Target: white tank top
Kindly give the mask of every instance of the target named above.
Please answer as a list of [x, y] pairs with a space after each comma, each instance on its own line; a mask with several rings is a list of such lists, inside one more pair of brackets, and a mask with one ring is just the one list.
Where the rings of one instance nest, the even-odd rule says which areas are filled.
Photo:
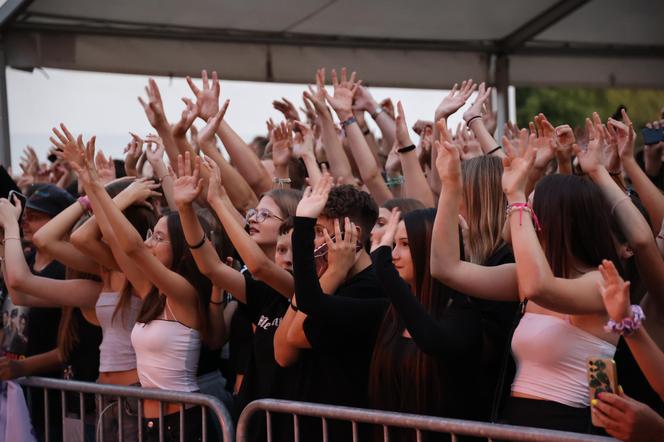
[[[196, 378], [201, 344], [200, 333], [196, 330], [188, 327], [176, 320], [156, 319], [146, 324], [136, 322], [131, 334], [131, 340], [136, 352], [138, 376], [142, 387], [191, 392], [199, 390]], [[173, 318], [175, 318], [167, 302], [166, 307]]]
[[511, 345], [518, 369], [512, 387], [512, 391], [560, 403], [568, 406], [580, 408], [589, 406], [589, 393], [587, 375], [587, 358], [613, 358], [616, 350], [615, 346], [573, 325], [566, 320], [555, 316], [526, 312], [514, 333]]
[[136, 356], [131, 340], [131, 333], [141, 307], [141, 299], [131, 295], [129, 306], [125, 309], [118, 311], [113, 320], [113, 315], [121, 296], [118, 292], [101, 292], [95, 307], [96, 315], [102, 329], [103, 336], [100, 346], [100, 359], [99, 372], [111, 372], [131, 370], [136, 368]]

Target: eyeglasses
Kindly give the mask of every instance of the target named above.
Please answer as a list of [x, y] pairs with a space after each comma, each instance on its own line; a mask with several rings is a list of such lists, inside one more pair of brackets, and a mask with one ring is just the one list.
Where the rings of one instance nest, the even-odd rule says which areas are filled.
[[249, 209], [246, 213], [245, 217], [245, 221], [248, 223], [251, 218], [254, 216], [256, 223], [262, 223], [268, 218], [274, 218], [278, 220], [283, 222], [284, 219], [272, 213], [269, 209], [263, 208], [258, 210], [254, 209]]
[[162, 235], [162, 234], [158, 232], [154, 232], [150, 229], [148, 229], [146, 233], [145, 241], [149, 243], [152, 239], [156, 244], [163, 243], [170, 243], [170, 241], [165, 239]]

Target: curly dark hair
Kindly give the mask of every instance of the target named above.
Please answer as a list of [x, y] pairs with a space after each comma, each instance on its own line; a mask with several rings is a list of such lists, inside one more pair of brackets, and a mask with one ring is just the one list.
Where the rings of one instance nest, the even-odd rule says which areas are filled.
[[333, 188], [330, 192], [326, 205], [321, 214], [321, 216], [332, 219], [348, 217], [350, 220], [361, 228], [361, 234], [360, 241], [365, 243], [369, 240], [371, 231], [378, 217], [378, 206], [371, 196], [366, 192], [362, 191], [351, 185], [342, 185]]

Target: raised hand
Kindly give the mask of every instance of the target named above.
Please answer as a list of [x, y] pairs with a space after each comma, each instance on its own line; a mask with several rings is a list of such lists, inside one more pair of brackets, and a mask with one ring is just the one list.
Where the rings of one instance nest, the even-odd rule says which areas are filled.
[[162, 194], [156, 191], [161, 185], [148, 178], [137, 178], [122, 192], [125, 192], [131, 196], [132, 204], [145, 204], [150, 197], [160, 197]]
[[167, 127], [168, 123], [166, 118], [162, 100], [159, 89], [154, 79], [150, 78], [148, 81], [148, 85], [145, 89], [148, 99], [147, 103], [141, 97], [137, 97], [139, 102], [143, 108], [149, 121], [153, 128], [159, 130]]
[[329, 173], [325, 173], [319, 181], [314, 187], [308, 186], [305, 191], [303, 196], [298, 205], [296, 211], [296, 215], [300, 217], [317, 218], [325, 207], [330, 191], [333, 185], [333, 179]]
[[212, 79], [210, 83], [206, 69], [201, 72], [202, 82], [202, 89], [199, 89], [191, 78], [187, 75], [186, 80], [196, 98], [196, 105], [198, 109], [198, 116], [204, 120], [207, 121], [218, 113], [219, 109], [220, 84], [216, 70], [212, 72]]
[[206, 156], [202, 164], [207, 170], [209, 174], [207, 201], [212, 204], [216, 200], [229, 198], [222, 181], [221, 172], [215, 161]]
[[96, 168], [99, 181], [104, 185], [116, 178], [116, 172], [115, 165], [111, 157], [107, 158], [101, 150], [96, 153], [94, 163]]
[[534, 168], [544, 171], [555, 155], [555, 150], [557, 143], [557, 138], [555, 133], [555, 129], [542, 113], [534, 117], [534, 123], [530, 124], [531, 133], [536, 133], [535, 141], [535, 145], [537, 152], [534, 164]]
[[28, 175], [33, 177], [36, 176], [39, 170], [39, 161], [35, 151], [31, 146], [26, 146], [23, 152], [23, 155], [20, 160], [20, 166], [24, 174]]
[[11, 202], [5, 198], [0, 199], [0, 226], [5, 227], [10, 223], [18, 222], [20, 218], [22, 209], [22, 205], [20, 200], [14, 195], [13, 201]]
[[590, 119], [586, 117], [586, 131], [588, 138], [588, 144], [586, 150], [581, 150], [578, 145], [574, 145], [574, 150], [577, 156], [580, 166], [584, 173], [586, 173], [590, 175], [596, 172], [602, 166], [602, 147], [604, 143], [603, 136], [603, 132], [600, 127], [596, 127]]
[[441, 119], [435, 123], [439, 132], [439, 140], [434, 140], [434, 148], [437, 149], [436, 168], [442, 182], [449, 181], [453, 181], [458, 182], [461, 178], [461, 161], [459, 148], [456, 144], [452, 142], [452, 138], [447, 128], [445, 119]]
[[400, 148], [399, 143], [396, 139], [386, 159], [385, 166], [384, 166], [388, 176], [394, 176], [401, 173], [401, 162], [399, 154], [397, 149]]
[[354, 71], [348, 79], [345, 66], [341, 71], [340, 81], [337, 76], [336, 70], [332, 70], [332, 81], [334, 89], [334, 94], [330, 97], [325, 91], [327, 101], [334, 110], [341, 121], [344, 121], [353, 116], [352, 108], [353, 98], [361, 82], [356, 81], [356, 74]]
[[315, 143], [313, 131], [309, 126], [301, 122], [298, 121], [294, 123], [298, 130], [294, 133], [293, 148], [292, 152], [295, 157], [299, 159], [308, 155], [313, 158], [315, 154], [314, 149]]
[[430, 121], [422, 120], [418, 120], [413, 124], [412, 129], [417, 135], [422, 136], [422, 134], [426, 128], [429, 128], [432, 132], [434, 127], [434, 122]]
[[398, 113], [396, 119], [396, 138], [400, 148], [412, 145], [413, 143], [410, 137], [407, 124], [404, 110], [401, 101], [398, 101], [397, 104]]
[[281, 101], [275, 100], [272, 102], [273, 108], [281, 112], [288, 121], [299, 121], [299, 115], [297, 110], [294, 104], [284, 97], [283, 96]]
[[383, 245], [392, 248], [394, 244], [394, 240], [401, 217], [401, 213], [398, 208], [393, 208], [390, 214], [390, 216], [387, 222], [381, 230], [377, 233], [372, 235], [372, 241], [371, 250], [372, 252]]
[[[173, 186], [174, 198], [175, 204], [179, 207], [188, 206], [196, 199], [203, 189], [203, 180], [200, 176], [200, 157], [195, 157], [193, 173], [191, 167], [191, 156], [189, 152], [185, 152], [184, 159], [182, 155], [178, 155], [177, 166], [177, 178], [174, 182]], [[171, 174], [175, 175], [172, 169]]]
[[479, 86], [477, 96], [475, 100], [472, 104], [469, 109], [464, 112], [463, 117], [464, 121], [468, 122], [472, 118], [479, 116], [482, 116], [485, 103], [491, 95], [492, 89], [490, 86], [488, 89], [483, 81]]
[[331, 271], [336, 272], [341, 275], [347, 275], [350, 270], [354, 265], [358, 255], [357, 246], [357, 229], [355, 224], [350, 221], [348, 217], [344, 218], [344, 233], [341, 232], [339, 219], [334, 219], [334, 239], [325, 228], [323, 232], [328, 249], [328, 253], [327, 257], [328, 263], [326, 271]]
[[634, 158], [634, 149], [636, 137], [636, 134], [633, 128], [633, 125], [628, 115], [624, 109], [621, 110], [622, 116], [622, 122], [611, 118], [607, 121], [607, 126], [611, 128], [614, 132], [616, 140], [617, 140], [618, 152], [621, 159]]
[[476, 87], [471, 78], [470, 80], [463, 81], [460, 88], [455, 84], [452, 89], [437, 107], [435, 113], [436, 122], [442, 118], [446, 119], [464, 105], [475, 89]]
[[230, 102], [231, 101], [227, 99], [224, 104], [212, 117], [207, 119], [207, 123], [205, 127], [199, 131], [197, 140], [199, 144], [203, 148], [209, 145], [216, 145], [215, 136], [221, 122], [222, 121], [227, 110]]
[[610, 318], [617, 322], [619, 322], [631, 316], [630, 303], [630, 282], [625, 282], [618, 273], [613, 262], [607, 260], [603, 260], [602, 264], [598, 267], [603, 279], [598, 285], [605, 307]]
[[516, 123], [510, 122], [512, 121], [507, 121], [504, 126], [504, 136], [505, 136], [510, 140], [516, 140], [519, 138], [520, 130]]
[[138, 162], [143, 150], [143, 146], [144, 142], [142, 138], [136, 134], [130, 132], [132, 139], [127, 145], [124, 150], [125, 156], [125, 170], [128, 175], [138, 175], [136, 168]]
[[503, 159], [503, 165], [504, 169], [502, 177], [502, 187], [505, 194], [510, 202], [524, 202], [527, 182], [536, 157], [537, 149], [535, 141], [536, 135], [529, 132], [523, 128], [520, 132], [519, 139], [515, 141], [510, 141], [507, 137], [503, 137], [503, 145], [506, 155]]
[[277, 125], [270, 130], [270, 141], [272, 145], [272, 154], [275, 167], [287, 167], [290, 160], [293, 154], [293, 132], [291, 123], [282, 122], [281, 124]]
[[384, 99], [379, 103], [379, 106], [386, 114], [390, 116], [390, 118], [395, 119], [396, 117], [395, 109], [394, 104], [391, 98], [389, 97], [388, 97]]
[[353, 110], [358, 111], [366, 111], [372, 114], [378, 109], [380, 105], [376, 101], [372, 95], [367, 87], [360, 85], [357, 89], [354, 98], [353, 106]]
[[309, 85], [308, 87], [308, 91], [303, 92], [303, 97], [305, 104], [309, 103], [319, 115], [327, 115], [328, 109], [325, 100], [327, 93], [325, 87], [325, 68], [319, 68], [316, 73], [316, 89]]
[[160, 137], [156, 135], [150, 134], [145, 138], [146, 146], [146, 156], [147, 160], [154, 168], [154, 164], [163, 161], [163, 157], [165, 149], [165, 147]]
[[199, 113], [199, 109], [196, 103], [187, 98], [182, 98], [182, 101], [185, 103], [186, 107], [182, 112], [180, 120], [172, 126], [172, 132], [175, 137], [184, 137], [190, 128], [197, 117]]

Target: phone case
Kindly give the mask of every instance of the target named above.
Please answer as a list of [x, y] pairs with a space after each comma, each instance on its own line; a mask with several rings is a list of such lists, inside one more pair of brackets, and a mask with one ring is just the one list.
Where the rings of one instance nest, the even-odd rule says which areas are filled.
[[[606, 392], [609, 393], [616, 393], [618, 388], [617, 373], [615, 361], [613, 359], [605, 358], [590, 358], [588, 361], [588, 382], [591, 405], [593, 399], [597, 399], [598, 394]], [[593, 425], [598, 426], [593, 417]]]

